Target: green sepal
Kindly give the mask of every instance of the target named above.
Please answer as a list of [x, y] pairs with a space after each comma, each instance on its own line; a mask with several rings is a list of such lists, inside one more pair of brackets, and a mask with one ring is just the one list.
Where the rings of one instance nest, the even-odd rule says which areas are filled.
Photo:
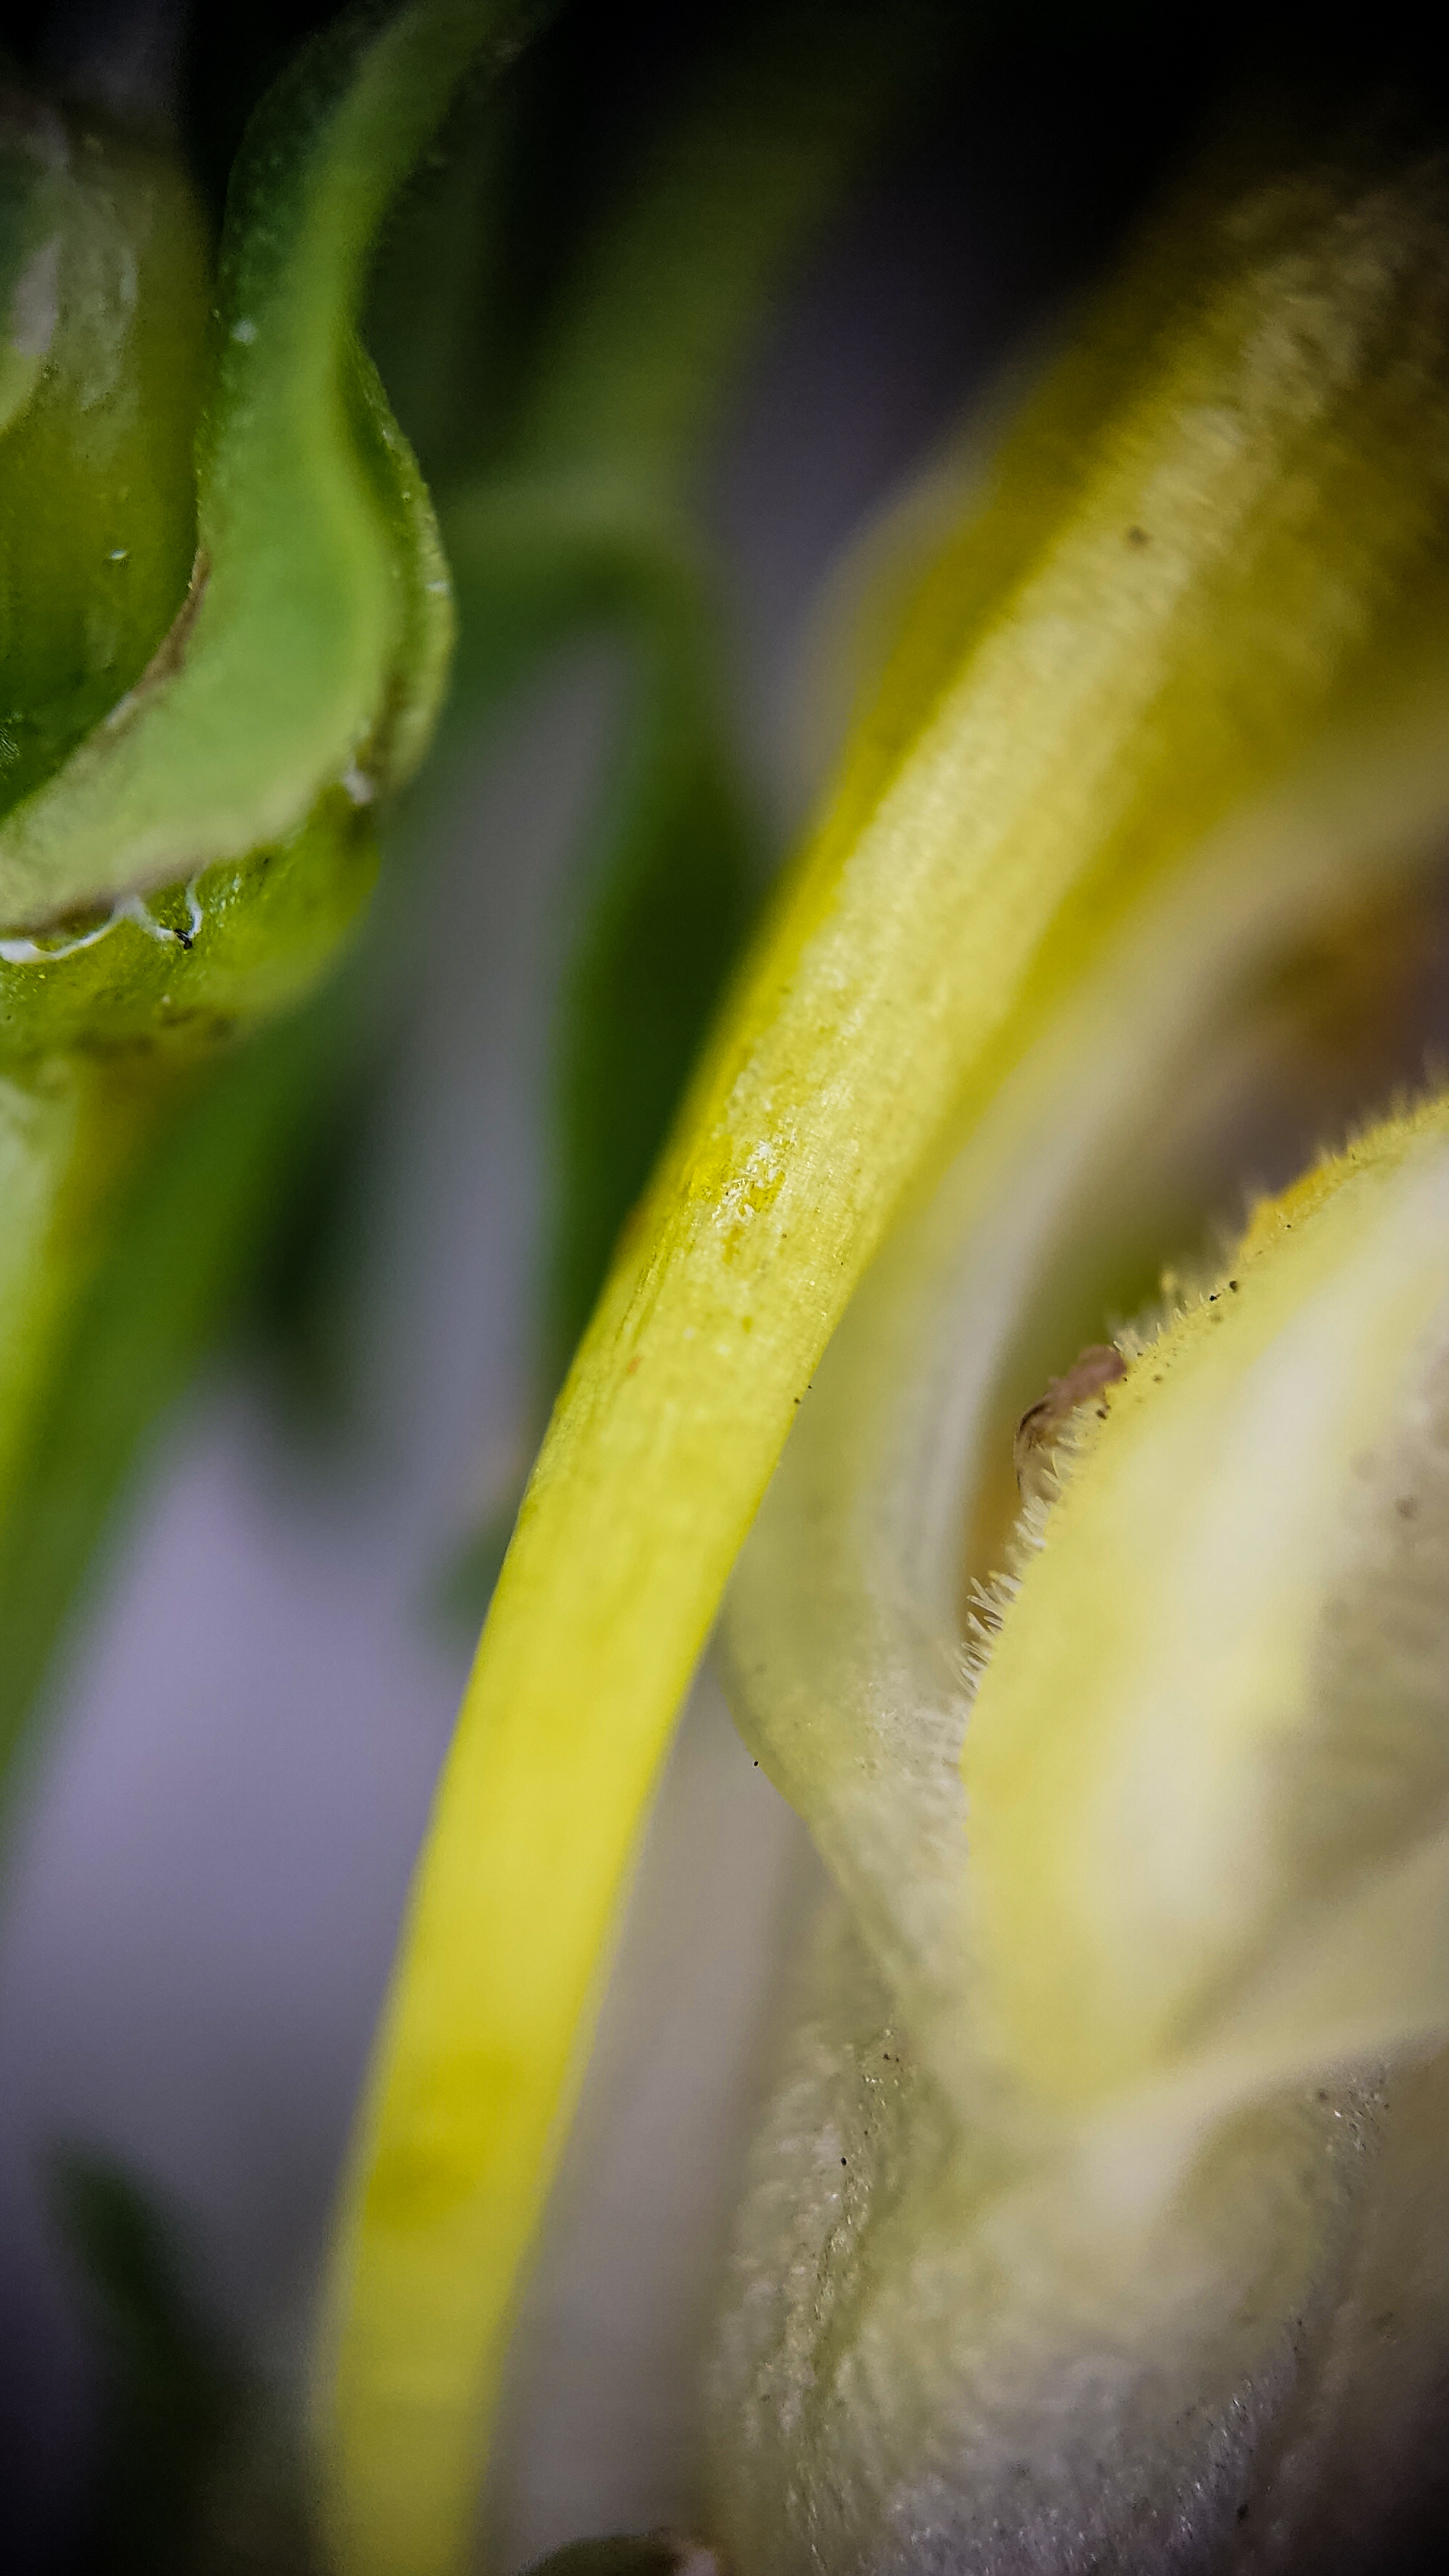
[[197, 1053], [307, 991], [358, 914], [375, 874], [372, 801], [421, 757], [446, 680], [452, 599], [428, 495], [353, 328], [371, 240], [392, 193], [471, 62], [503, 54], [523, 12], [426, 0], [400, 13], [352, 12], [310, 51], [252, 122], [222, 241], [213, 392], [200, 449], [198, 565], [183, 607], [143, 674], [52, 778], [0, 823], [0, 1025], [7, 1267], [0, 1304], [0, 1562], [7, 1737], [19, 1728], [61, 1611], [152, 1412], [178, 1385], [260, 1257], [287, 1148], [316, 1096], [336, 1107], [325, 1014], [258, 1071], [247, 1057], [186, 1109]]
[[379, 25], [374, 11], [353, 14], [307, 53], [254, 119], [230, 197], [219, 263], [214, 381], [199, 458], [196, 576], [187, 606], [143, 683], [0, 830], [0, 914], [10, 925], [50, 924], [79, 908], [193, 876], [199, 867], [275, 844], [337, 784], [364, 801], [402, 776], [425, 741], [443, 673], [447, 597], [421, 478], [357, 365], [355, 327], [371, 242], [392, 195], [472, 61], [515, 35], [523, 11], [508, 0], [485, 10], [461, 0], [423, 0]]
[[0, 813], [37, 788], [137, 681], [184, 601], [196, 546], [194, 442], [207, 353], [207, 245], [184, 173], [172, 156], [79, 111], [66, 113], [18, 92], [0, 90]]
[[378, 848], [370, 819], [337, 787], [323, 797], [297, 830], [273, 847], [206, 869], [184, 886], [98, 908], [94, 916], [75, 915], [59, 930], [0, 937], [0, 1058], [56, 1049], [154, 1048], [175, 1040], [207, 1044], [230, 1035], [238, 1021], [283, 1007], [309, 989], [358, 913], [375, 881]]

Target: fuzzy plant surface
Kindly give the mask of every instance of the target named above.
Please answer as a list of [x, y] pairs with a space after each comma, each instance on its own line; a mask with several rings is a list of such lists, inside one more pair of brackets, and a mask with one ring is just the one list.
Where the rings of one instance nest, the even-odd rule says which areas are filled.
[[[1285, 1105], [1313, 1014], [1250, 1009], [1318, 945], [1412, 956], [1445, 826], [1443, 703], [1449, 618], [1449, 203], [1440, 166], [1387, 148], [1257, 141], [1202, 173], [1074, 336], [988, 464], [919, 585], [823, 811], [732, 993], [564, 1388], [505, 1562], [421, 1863], [339, 2231], [318, 2382], [332, 2549], [358, 2576], [461, 2567], [520, 2270], [541, 2215], [620, 1892], [674, 1714], [752, 1521], [728, 1632], [746, 1730], [827, 1858], [841, 1897], [745, 2200], [714, 2377], [714, 2539], [746, 2573], [1290, 2564], [1314, 2366], [1337, 2388], [1355, 2363], [1334, 2344], [1378, 2149], [1383, 2066], [1401, 2066], [1411, 2142], [1445, 2014], [1435, 1770], [1437, 1398], [1446, 1272], [1442, 1108], [1408, 1112], [1260, 1215], [1220, 1282], [1208, 1267], [1235, 1102]], [[1021, 1530], [1001, 1507], [998, 1443], [1055, 1370], [1059, 1467], [1039, 1462]], [[1206, 1276], [1125, 1334], [1184, 1241]], [[1399, 1005], [1390, 968], [1358, 1009], [1368, 1057]], [[1081, 1345], [1096, 1418], [1081, 1438], [1068, 1395]], [[1421, 2394], [1433, 2386], [1438, 2312], [1415, 2344]]]

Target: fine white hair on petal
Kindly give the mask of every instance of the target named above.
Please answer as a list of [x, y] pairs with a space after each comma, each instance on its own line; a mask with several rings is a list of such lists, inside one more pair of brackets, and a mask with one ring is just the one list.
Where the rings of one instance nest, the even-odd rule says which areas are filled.
[[1373, 2100], [1344, 2088], [1262, 2107], [1225, 2130], [1167, 2223], [1141, 2232], [1100, 2226], [1071, 2166], [1014, 2176], [962, 2134], [952, 2106], [919, 2061], [841, 1905], [816, 1929], [796, 2029], [755, 2147], [731, 2262], [711, 2389], [720, 2523], [735, 2562], [758, 2576], [1076, 2576], [1108, 2564], [1117, 2576], [1175, 2576], [1260, 2563], [1246, 2552], [1268, 2510], [1274, 2429], [1299, 2409], [1298, 2438], [1314, 2417], [1313, 2363], [1349, 2290], [1358, 2202], [1380, 2123]]
[[[1335, 2529], [1323, 2500], [1360, 2483], [1344, 2570], [1376, 2568], [1377, 2534], [1429, 2494], [1425, 2405], [1449, 2358], [1449, 2198], [1438, 2185], [1449, 2008], [1433, 1958], [1404, 1944], [1403, 1996], [1375, 1990], [1352, 2030], [1328, 2010], [1338, 1972], [1325, 1924], [1382, 1960], [1394, 1946], [1373, 1905], [1432, 1947], [1423, 1905], [1449, 1843], [1449, 1339], [1430, 1311], [1449, 1286], [1449, 1155], [1431, 1123], [1364, 1228], [1374, 1250], [1267, 1341], [1241, 1403], [1242, 1527], [1205, 1481], [1203, 1577], [1274, 1545], [1278, 1483], [1309, 1531], [1299, 1706], [1244, 1743], [1242, 1776], [1206, 1780], [1236, 1841], [1223, 1877], [1203, 1818], [1199, 1862], [1184, 1873], [1102, 1809], [1114, 1880], [1101, 1919], [1135, 1932], [1143, 1989], [1193, 1970], [1196, 1907], [1223, 1956], [1174, 2044], [1115, 2093], [1064, 2108], [980, 2036], [1001, 2006], [976, 1921], [979, 1826], [960, 1767], [978, 1693], [1052, 1558], [1058, 1519], [1154, 1373], [1154, 1327], [1118, 1331], [1122, 1383], [1097, 1358], [1085, 1437], [1068, 1421], [986, 1583], [967, 1579], [995, 1441], [1009, 1467], [1022, 1349], [1045, 1346], [1028, 1402], [1102, 1330], [1079, 1306], [1108, 1242], [1158, 1196], [1181, 1225], [1186, 1171], [1221, 1189], [1223, 1111], [1262, 1088], [1261, 1034], [1242, 997], [1273, 988], [1273, 960], [1362, 898], [1414, 901], [1442, 846], [1445, 780], [1436, 760], [1383, 795], [1319, 779], [1236, 831], [1142, 916], [899, 1222], [821, 1368], [738, 1572], [724, 1637], [734, 1705], [753, 1748], [807, 1819], [841, 1893], [806, 1965], [797, 2028], [756, 2140], [710, 2377], [718, 2531], [749, 2576], [1218, 2576], [1316, 2569]], [[1372, 1439], [1341, 1401], [1335, 1355], [1374, 1345], [1381, 1292], [1388, 1339], [1373, 1361]], [[1166, 1351], [1220, 1300], [1172, 1288], [1161, 1313]], [[1059, 1885], [1039, 1974], [1085, 1947]], [[1395, 2405], [1359, 2405], [1392, 2319]], [[1064, 1808], [1055, 1828], [1088, 1849], [1099, 1822]], [[1229, 1349], [1251, 1301], [1222, 1287]]]

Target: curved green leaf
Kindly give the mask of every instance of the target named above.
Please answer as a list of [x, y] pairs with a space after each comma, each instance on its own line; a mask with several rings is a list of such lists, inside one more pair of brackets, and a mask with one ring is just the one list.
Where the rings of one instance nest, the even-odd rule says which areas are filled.
[[[416, 664], [420, 618], [440, 624], [447, 611], [415, 471], [397, 434], [379, 437], [377, 403], [359, 392], [354, 332], [370, 242], [391, 197], [464, 73], [486, 48], [507, 52], [525, 15], [519, 0], [424, 0], [377, 25], [375, 12], [354, 13], [306, 55], [253, 122], [229, 203], [217, 288], [215, 375], [199, 464], [196, 576], [188, 605], [150, 671], [69, 762], [0, 826], [0, 917], [13, 924], [50, 921], [80, 906], [191, 876], [202, 863], [237, 861], [287, 835], [330, 788], [364, 803], [401, 774], [421, 743], [441, 671], [433, 641]], [[397, 540], [411, 541], [412, 564], [398, 565]]]
[[[216, 365], [200, 460], [197, 567], [185, 606], [146, 670], [54, 774], [0, 823], [0, 1145], [7, 1221], [0, 1315], [0, 1560], [15, 1635], [4, 1697], [9, 1732], [20, 1723], [60, 1606], [145, 1417], [204, 1333], [230, 1260], [246, 1268], [265, 1162], [306, 1126], [279, 1068], [328, 1088], [311, 1039], [222, 1085], [182, 1202], [186, 1130], [162, 1132], [219, 1039], [307, 991], [358, 914], [376, 869], [372, 801], [419, 758], [441, 697], [451, 638], [451, 596], [426, 490], [353, 332], [367, 252], [389, 198], [471, 62], [508, 53], [522, 11], [425, 0], [396, 14], [352, 11], [308, 53], [254, 121], [233, 190], [221, 252]], [[69, 328], [80, 350], [133, 328], [115, 261]], [[117, 1263], [112, 1238], [120, 1223], [136, 1228]], [[81, 402], [80, 360], [65, 383]], [[30, 418], [21, 410], [0, 459]]]
[[0, 814], [35, 788], [138, 679], [184, 600], [196, 546], [194, 444], [205, 371], [208, 290], [207, 251], [197, 210], [176, 159], [85, 116], [0, 90], [0, 621]]

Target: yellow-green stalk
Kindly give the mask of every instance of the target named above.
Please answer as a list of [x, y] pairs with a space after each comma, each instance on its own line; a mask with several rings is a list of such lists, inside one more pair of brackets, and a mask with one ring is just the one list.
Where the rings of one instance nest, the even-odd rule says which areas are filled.
[[926, 581], [875, 702], [864, 711], [839, 786], [734, 995], [560, 1399], [495, 1597], [420, 1868], [337, 2239], [319, 2393], [332, 2543], [347, 2576], [442, 2576], [462, 2564], [512, 2306], [574, 2089], [621, 1890], [673, 1719], [736, 1555], [821, 1353], [908, 1185], [937, 1149], [947, 1122], [977, 1115], [1113, 934], [1126, 905], [1442, 633], [1449, 604], [1449, 267], [1439, 178], [1323, 168], [1197, 205], [1097, 317], [1001, 454], [983, 504]]

